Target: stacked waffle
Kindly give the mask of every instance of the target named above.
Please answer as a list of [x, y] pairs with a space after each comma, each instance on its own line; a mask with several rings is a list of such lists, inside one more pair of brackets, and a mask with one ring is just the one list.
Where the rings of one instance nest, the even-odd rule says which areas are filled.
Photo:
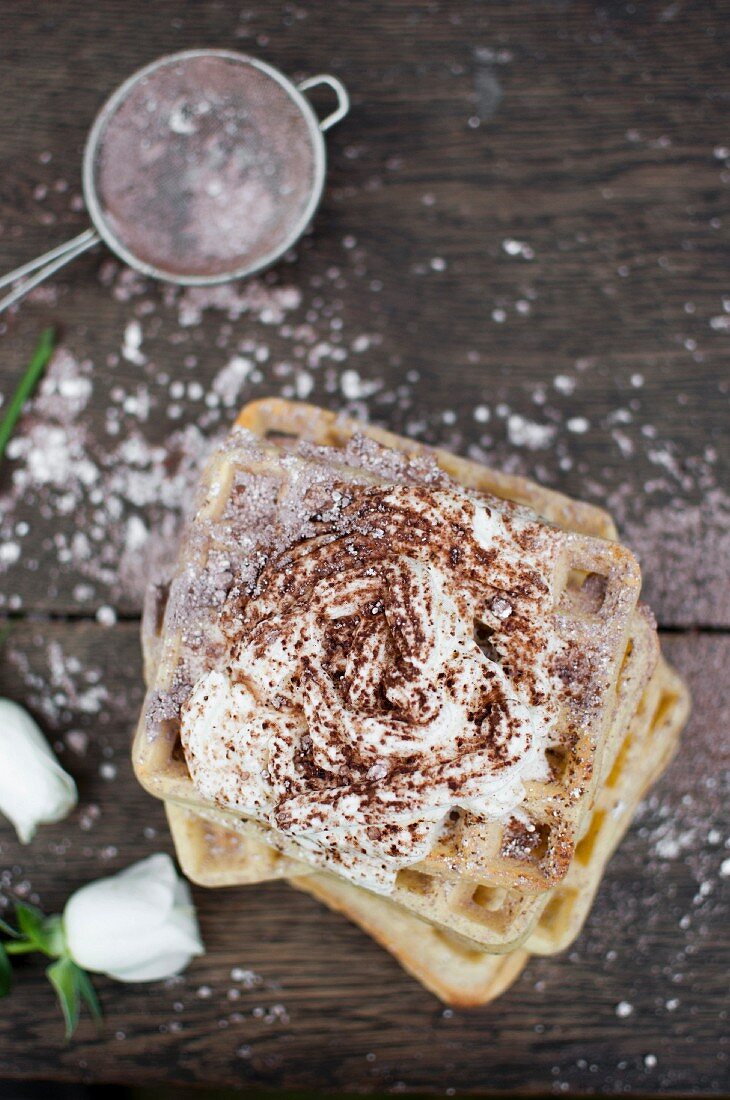
[[478, 1005], [498, 995], [516, 978], [529, 955], [561, 952], [580, 932], [607, 863], [644, 794], [671, 758], [689, 706], [686, 688], [660, 655], [655, 622], [639, 601], [640, 570], [604, 512], [531, 483], [305, 405], [270, 399], [245, 407], [230, 438], [209, 459], [171, 580], [150, 588], [142, 627], [148, 691], [133, 749], [137, 778], [165, 805], [182, 867], [192, 880], [206, 886], [251, 884], [281, 877], [353, 919], [447, 1004]]

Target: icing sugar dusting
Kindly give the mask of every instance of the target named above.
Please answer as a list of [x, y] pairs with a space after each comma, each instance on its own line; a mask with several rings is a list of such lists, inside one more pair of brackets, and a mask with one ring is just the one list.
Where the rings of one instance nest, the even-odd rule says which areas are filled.
[[[339, 259], [298, 287], [285, 282], [286, 260], [279, 273], [237, 284], [185, 289], [155, 285], [110, 259], [101, 265], [100, 279], [122, 308], [116, 349], [91, 363], [79, 337], [57, 352], [48, 375], [11, 443], [0, 489], [0, 608], [16, 610], [35, 597], [39, 569], [47, 580], [47, 598], [53, 606], [110, 604], [137, 609], [149, 558], [155, 558], [153, 530], [174, 535], [195, 465], [212, 439], [229, 427], [233, 412], [250, 398], [273, 394], [337, 407], [395, 429], [602, 504], [615, 513], [623, 536], [643, 559], [646, 595], [665, 624], [723, 624], [730, 618], [730, 590], [722, 581], [730, 563], [730, 497], [723, 485], [719, 454], [649, 421], [652, 367], [634, 362], [614, 367], [591, 354], [560, 362], [531, 382], [491, 369], [475, 347], [456, 352], [471, 366], [473, 405], [439, 408], [432, 396], [429, 369], [403, 363], [375, 310], [372, 330], [364, 331], [347, 317], [346, 290], [356, 284], [375, 301], [384, 284], [373, 277], [368, 252], [354, 236], [342, 237]], [[486, 314], [502, 325], [529, 324], [526, 306], [538, 310], [541, 291], [526, 274], [514, 292], [486, 303]], [[506, 236], [493, 242], [505, 269], [529, 273], [540, 256], [532, 242]], [[721, 298], [706, 307], [687, 301], [683, 313], [717, 340], [725, 337], [714, 318], [728, 316], [729, 300]], [[698, 327], [680, 341], [690, 369], [704, 354]], [[600, 400], [601, 415], [585, 415], [587, 398], [610, 372], [609, 400]], [[449, 268], [438, 271], [424, 257], [424, 279], [446, 278]], [[56, 193], [52, 180], [37, 200], [44, 209]], [[429, 192], [418, 200], [428, 207], [438, 200]], [[692, 396], [678, 391], [675, 404], [685, 405]]]
[[[7, 574], [0, 597], [0, 609], [19, 610], [25, 595], [38, 592], [34, 580], [41, 569], [47, 582], [45, 597], [53, 605], [139, 607], [147, 580], [170, 554], [202, 460], [212, 444], [229, 427], [234, 411], [252, 397], [266, 393], [307, 399], [316, 387], [338, 391], [340, 367], [351, 354], [361, 361], [379, 344], [378, 334], [346, 330], [326, 296], [303, 316], [300, 289], [256, 278], [243, 284], [193, 288], [154, 287], [138, 273], [107, 260], [99, 276], [130, 314], [123, 324], [118, 353], [111, 352], [102, 363], [75, 355], [70, 345], [58, 348], [7, 450], [8, 463], [0, 492], [0, 576]], [[350, 407], [363, 410], [363, 401], [383, 386], [362, 367], [344, 374], [343, 395]], [[200, 336], [214, 330], [213, 352], [220, 364], [202, 380], [196, 372]], [[172, 330], [164, 349], [155, 341], [162, 320]], [[284, 355], [273, 353], [269, 333]], [[410, 399], [403, 386], [398, 400]]]

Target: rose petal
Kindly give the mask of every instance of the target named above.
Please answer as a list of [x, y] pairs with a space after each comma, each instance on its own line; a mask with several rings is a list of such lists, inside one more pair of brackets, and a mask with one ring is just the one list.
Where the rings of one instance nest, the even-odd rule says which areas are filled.
[[[159, 853], [112, 877], [87, 885], [71, 897], [64, 912], [64, 925], [67, 945], [73, 958], [84, 968], [117, 976], [124, 974], [136, 975], [122, 980], [148, 980], [176, 972], [190, 957], [203, 951], [194, 910], [186, 883], [179, 879], [169, 856]], [[152, 976], [140, 978], [139, 974]]]
[[23, 843], [31, 840], [39, 824], [53, 822], [63, 819], [77, 803], [77, 793], [74, 781], [61, 767], [37, 724], [23, 708], [7, 699], [0, 699], [0, 812], [10, 819]]

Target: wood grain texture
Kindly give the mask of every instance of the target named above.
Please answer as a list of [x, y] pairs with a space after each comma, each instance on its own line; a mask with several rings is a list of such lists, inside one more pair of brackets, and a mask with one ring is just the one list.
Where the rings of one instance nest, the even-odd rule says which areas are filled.
[[[0, 392], [6, 400], [43, 327], [52, 322], [75, 360], [88, 363], [94, 393], [73, 426], [97, 472], [102, 496], [119, 498], [119, 518], [100, 527], [103, 569], [65, 550], [98, 527], [98, 503], [83, 485], [69, 508], [61, 486], [18, 488], [31, 460], [0, 464], [0, 608], [15, 615], [12, 637], [0, 656], [0, 691], [31, 706], [79, 783], [81, 804], [69, 822], [47, 829], [25, 850], [0, 822], [0, 894], [34, 896], [50, 912], [83, 882], [170, 845], [161, 808], [135, 784], [127, 758], [142, 688], [137, 636], [141, 578], [123, 578], [118, 532], [134, 516], [152, 531], [180, 508], [130, 483], [110, 488], [124, 439], [167, 448], [180, 427], [211, 437], [233, 418], [234, 405], [210, 411], [204, 402], [241, 346], [266, 354], [235, 400], [285, 391], [303, 370], [312, 382], [310, 400], [367, 414], [389, 427], [483, 458], [611, 507], [645, 565], [647, 596], [665, 627], [666, 651], [691, 680], [696, 707], [681, 755], [617, 853], [584, 936], [567, 958], [534, 961], [508, 996], [478, 1012], [447, 1013], [356, 929], [285, 886], [194, 893], [208, 952], [178, 982], [128, 988], [98, 979], [107, 1025], [99, 1036], [86, 1020], [74, 1045], [63, 1045], [59, 1017], [39, 966], [27, 961], [0, 1021], [0, 1076], [379, 1091], [552, 1092], [720, 1095], [729, 1092], [726, 1001], [728, 907], [721, 872], [726, 834], [729, 628], [727, 452], [727, 9], [721, 2], [590, 3], [586, 0], [273, 2], [252, 4], [59, 0], [51, 6], [17, 0], [1, 13], [0, 256], [8, 269], [81, 230], [80, 160], [87, 128], [105, 96], [132, 71], [163, 53], [207, 44], [250, 51], [297, 78], [324, 70], [340, 75], [352, 94], [352, 115], [328, 136], [329, 182], [312, 233], [262, 285], [301, 291], [301, 301], [274, 324], [259, 307], [232, 317], [214, 308], [185, 324], [184, 299], [152, 284], [128, 286], [101, 251], [85, 258], [0, 324]], [[145, 363], [134, 364], [119, 353], [130, 318], [143, 326]], [[47, 404], [30, 408], [18, 435], [55, 420]], [[92, 620], [99, 604], [115, 604], [121, 620], [106, 630]], [[361, 397], [342, 384], [343, 369], [357, 370]], [[234, 969], [254, 972], [250, 990]]]
[[[477, 1011], [447, 1012], [358, 930], [285, 885], [194, 892], [207, 952], [176, 982], [129, 987], [97, 979], [107, 1023], [100, 1036], [86, 1020], [72, 1046], [63, 1045], [59, 1016], [39, 965], [30, 961], [20, 968], [16, 990], [0, 1016], [0, 1074], [140, 1082], [176, 1081], [365, 1090], [545, 1091], [565, 1081], [573, 1092], [721, 1093], [728, 1085], [726, 1003], [728, 905], [719, 873], [726, 822], [728, 746], [719, 736], [730, 702], [725, 668], [730, 657], [730, 638], [717, 636], [673, 635], [663, 638], [669, 657], [687, 672], [697, 704], [685, 738], [685, 750], [646, 805], [611, 865], [586, 929], [567, 957], [533, 961], [512, 991], [493, 1005]], [[62, 759], [80, 783], [80, 807], [65, 824], [44, 828], [31, 848], [18, 846], [8, 825], [0, 825], [3, 892], [28, 894], [50, 911], [59, 909], [72, 888], [157, 850], [171, 850], [162, 808], [136, 785], [128, 760], [129, 735], [140, 700], [137, 624], [105, 629], [94, 624], [26, 623], [17, 625], [0, 666], [0, 692], [29, 702], [58, 744]], [[97, 671], [108, 694], [98, 715], [65, 704]], [[88, 747], [82, 756], [65, 747], [69, 730], [88, 734]], [[235, 977], [235, 967], [257, 974], [254, 989]], [[57, 683], [61, 656], [73, 682]], [[616, 1015], [623, 1001], [633, 1006], [630, 1017]], [[53, 715], [44, 699], [55, 698]]]
[[[0, 241], [4, 265], [16, 264], [84, 228], [85, 215], [76, 209], [81, 151], [90, 121], [110, 90], [132, 70], [163, 52], [207, 43], [257, 52], [293, 77], [324, 70], [338, 73], [352, 91], [352, 115], [329, 136], [329, 180], [313, 233], [272, 277], [275, 285], [299, 288], [303, 301], [286, 319], [296, 328], [314, 309], [316, 346], [340, 338], [345, 349], [364, 336], [366, 346], [348, 361], [377, 392], [356, 405], [387, 425], [511, 466], [612, 507], [647, 567], [647, 595], [665, 625], [730, 625], [730, 594], [721, 579], [729, 556], [730, 504], [723, 483], [727, 476], [727, 246], [726, 86], [723, 4], [651, 2], [642, 5], [532, 2], [269, 4], [144, 4], [106, 0], [91, 11], [78, 0], [42, 7], [20, 0], [5, 13], [2, 50], [7, 102], [0, 120]], [[53, 284], [54, 299], [29, 302], [1, 327], [0, 392], [8, 393], [42, 326], [55, 321], [74, 356], [93, 361], [94, 395], [83, 417], [90, 447], [102, 465], [109, 448], [108, 409], [119, 412], [120, 436], [138, 429], [148, 441], [166, 445], [173, 430], [200, 419], [205, 404], [185, 393], [172, 422], [169, 377], [196, 381], [206, 392], [242, 338], [265, 345], [268, 368], [242, 388], [240, 400], [291, 385], [297, 342], [253, 311], [231, 325], [224, 313], [207, 311], [198, 325], [186, 327], [159, 285], [121, 302], [98, 277], [107, 262], [102, 251], [85, 257]], [[102, 578], [81, 598], [72, 569], [57, 563], [58, 510], [45, 517], [30, 503], [33, 524], [17, 563], [0, 563], [10, 590], [23, 605], [76, 613], [110, 600], [133, 614], [140, 595]], [[313, 399], [334, 407], [347, 404], [337, 379], [338, 362], [311, 369]], [[143, 323], [145, 365], [116, 362], [125, 326], [134, 315]], [[65, 532], [90, 528], [92, 506], [60, 518]], [[150, 407], [146, 421], [126, 406], [142, 385]], [[124, 509], [156, 523], [154, 507], [122, 498]], [[487, 424], [472, 415], [480, 405], [490, 410]], [[0, 471], [0, 499], [12, 471]]]

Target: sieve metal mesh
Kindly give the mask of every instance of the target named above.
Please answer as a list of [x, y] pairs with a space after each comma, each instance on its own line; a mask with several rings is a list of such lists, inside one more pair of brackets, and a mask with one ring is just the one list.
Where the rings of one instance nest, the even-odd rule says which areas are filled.
[[215, 281], [263, 267], [291, 244], [305, 228], [320, 195], [323, 172], [323, 156], [318, 124], [307, 104], [266, 67], [243, 56], [207, 53], [168, 58], [142, 72], [122, 87], [99, 118], [87, 152], [87, 197], [95, 224], [111, 246], [158, 275], [175, 280]]

